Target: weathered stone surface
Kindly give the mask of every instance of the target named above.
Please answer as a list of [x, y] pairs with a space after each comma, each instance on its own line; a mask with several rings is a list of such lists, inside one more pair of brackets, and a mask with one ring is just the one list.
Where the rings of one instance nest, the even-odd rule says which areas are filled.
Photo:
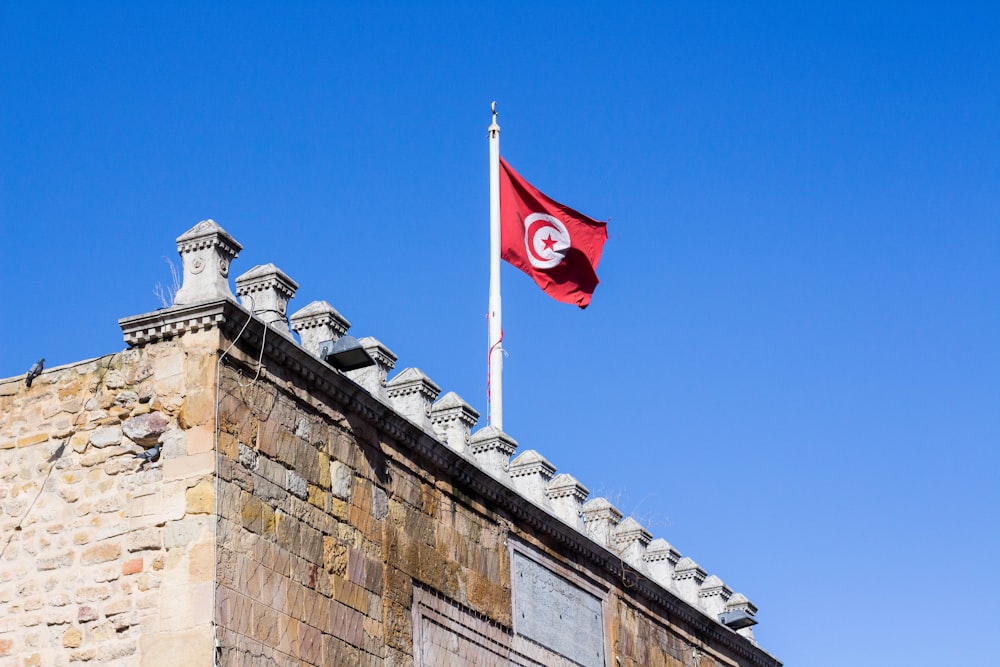
[[82, 551], [80, 558], [81, 563], [85, 565], [110, 561], [118, 558], [121, 553], [121, 546], [120, 542], [115, 541], [113, 542], [102, 542], [87, 548]]
[[89, 441], [91, 446], [99, 448], [120, 444], [122, 440], [122, 431], [121, 427], [115, 426], [110, 426], [97, 429], [90, 434]]
[[129, 418], [122, 423], [122, 431], [126, 437], [145, 447], [152, 447], [169, 426], [169, 421], [161, 412], [153, 412]]
[[195, 486], [186, 490], [186, 512], [189, 514], [207, 514], [214, 511], [214, 507], [215, 491], [213, 482], [208, 479], [204, 479]]
[[174, 305], [194, 304], [221, 299], [234, 299], [228, 280], [230, 264], [238, 255], [242, 247], [233, 237], [212, 220], [203, 220], [177, 239], [177, 248], [183, 262], [183, 279], [181, 289], [175, 294]]
[[346, 501], [350, 500], [354, 478], [354, 474], [353, 470], [340, 461], [334, 460], [330, 464], [331, 492], [336, 498]]
[[82, 639], [82, 632], [76, 626], [72, 626], [67, 629], [63, 636], [62, 645], [67, 648], [76, 648], [80, 646]]

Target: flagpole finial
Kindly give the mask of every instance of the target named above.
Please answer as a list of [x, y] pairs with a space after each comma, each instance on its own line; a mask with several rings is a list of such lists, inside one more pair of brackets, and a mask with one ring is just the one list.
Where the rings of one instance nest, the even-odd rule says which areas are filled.
[[492, 122], [488, 129], [491, 137], [498, 133], [500, 129], [497, 123], [497, 111], [496, 107], [497, 105], [496, 101], [491, 102]]

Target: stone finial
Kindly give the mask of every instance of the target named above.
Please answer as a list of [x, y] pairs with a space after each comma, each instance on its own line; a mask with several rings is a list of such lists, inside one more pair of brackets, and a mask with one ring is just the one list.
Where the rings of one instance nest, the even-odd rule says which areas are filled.
[[605, 546], [612, 547], [612, 530], [622, 521], [622, 513], [605, 498], [598, 497], [589, 501], [582, 506], [581, 512], [586, 531], [594, 540]]
[[431, 407], [430, 414], [431, 423], [435, 431], [444, 442], [452, 449], [461, 453], [465, 453], [470, 439], [471, 429], [479, 419], [479, 413], [454, 392], [448, 392]]
[[706, 572], [692, 559], [684, 556], [675, 567], [673, 575], [674, 590], [684, 599], [692, 605], [697, 605], [700, 588], [706, 577]]
[[589, 490], [585, 487], [573, 476], [562, 472], [551, 479], [545, 492], [555, 513], [564, 521], [577, 528], [582, 530], [584, 526], [581, 516], [581, 507], [589, 494]]
[[287, 304], [298, 288], [298, 284], [273, 264], [269, 263], [264, 265], [258, 265], [235, 279], [237, 292], [243, 306], [268, 325], [285, 333], [290, 333], [287, 321]]
[[673, 575], [675, 567], [680, 558], [680, 553], [668, 542], [662, 538], [658, 538], [651, 541], [648, 546], [644, 558], [651, 577], [665, 588], [673, 588]]
[[708, 576], [702, 584], [699, 593], [699, 602], [702, 609], [710, 616], [714, 618], [726, 610], [726, 606], [728, 601], [732, 595], [732, 592], [719, 577], [713, 574]]
[[526, 450], [509, 462], [509, 473], [516, 489], [539, 505], [548, 505], [546, 491], [555, 471], [555, 467], [535, 450]]
[[314, 301], [295, 313], [290, 318], [292, 330], [299, 334], [302, 347], [315, 356], [319, 355], [320, 343], [330, 340], [336, 340], [345, 335], [350, 327], [350, 322], [344, 317], [326, 301]]
[[480, 429], [471, 436], [469, 447], [470, 451], [481, 467], [490, 472], [495, 476], [506, 476], [510, 458], [517, 447], [517, 442], [504, 432], [493, 425], [489, 425]]
[[345, 372], [347, 376], [366, 389], [374, 396], [385, 402], [389, 401], [386, 385], [386, 379], [389, 371], [394, 368], [397, 356], [379, 341], [372, 337], [364, 337], [359, 340], [362, 346], [375, 361], [376, 365]]
[[411, 421], [425, 428], [431, 428], [430, 413], [431, 406], [440, 393], [440, 388], [433, 381], [417, 368], [406, 368], [386, 384], [387, 395], [394, 409]]
[[228, 281], [230, 263], [237, 257], [243, 247], [215, 222], [211, 219], [202, 221], [176, 239], [178, 252], [181, 257], [183, 268], [183, 284], [174, 297], [174, 305], [187, 305], [225, 299], [235, 300]]
[[612, 539], [617, 551], [622, 559], [637, 569], [644, 570], [645, 566], [644, 555], [652, 537], [648, 531], [632, 517], [627, 517], [612, 530]]
[[725, 612], [736, 612], [741, 611], [746, 613], [750, 617], [751, 621], [750, 625], [736, 630], [737, 633], [747, 638], [756, 645], [756, 642], [753, 634], [752, 625], [757, 623], [754, 617], [757, 611], [757, 607], [752, 603], [741, 593], [734, 593], [728, 600], [725, 607]]

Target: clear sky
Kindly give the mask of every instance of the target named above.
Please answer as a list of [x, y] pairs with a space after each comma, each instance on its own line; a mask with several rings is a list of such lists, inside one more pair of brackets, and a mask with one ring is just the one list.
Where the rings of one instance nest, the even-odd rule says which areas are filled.
[[301, 284], [290, 311], [326, 299], [353, 323], [352, 334], [376, 336], [400, 356], [397, 370], [414, 365], [485, 413], [489, 102], [498, 100], [502, 155], [546, 194], [610, 225], [597, 290], [588, 310], [554, 302], [517, 269], [504, 265], [505, 429], [526, 449], [534, 449], [759, 605], [759, 644], [789, 665], [995, 665], [1000, 583], [1000, 56], [1000, 11], [995, 3], [484, 3], [89, 3], [8, 1], [0, 4], [0, 377], [23, 374], [39, 356], [55, 366], [124, 349], [117, 319], [157, 309], [156, 283], [169, 284], [176, 236], [212, 217], [245, 246], [231, 276], [271, 261]]

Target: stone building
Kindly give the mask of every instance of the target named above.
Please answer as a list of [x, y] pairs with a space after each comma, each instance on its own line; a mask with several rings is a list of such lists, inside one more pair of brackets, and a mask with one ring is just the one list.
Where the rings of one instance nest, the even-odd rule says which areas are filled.
[[0, 381], [0, 665], [389, 665], [696, 666], [779, 666], [752, 638], [755, 605], [602, 498], [589, 499], [585, 486], [534, 451], [518, 451], [514, 438], [490, 426], [479, 428], [477, 412], [454, 393], [445, 393], [422, 371], [409, 367], [389, 378], [397, 357], [377, 339], [360, 340], [367, 366], [358, 368], [331, 355], [330, 341], [350, 342], [348, 321], [326, 302], [315, 302], [286, 317], [297, 284], [274, 265], [256, 266], [229, 284], [229, 268], [242, 246], [214, 222], [204, 221], [177, 239], [185, 277], [172, 307], [120, 320], [126, 350], [45, 371], [29, 388], [21, 377]]

